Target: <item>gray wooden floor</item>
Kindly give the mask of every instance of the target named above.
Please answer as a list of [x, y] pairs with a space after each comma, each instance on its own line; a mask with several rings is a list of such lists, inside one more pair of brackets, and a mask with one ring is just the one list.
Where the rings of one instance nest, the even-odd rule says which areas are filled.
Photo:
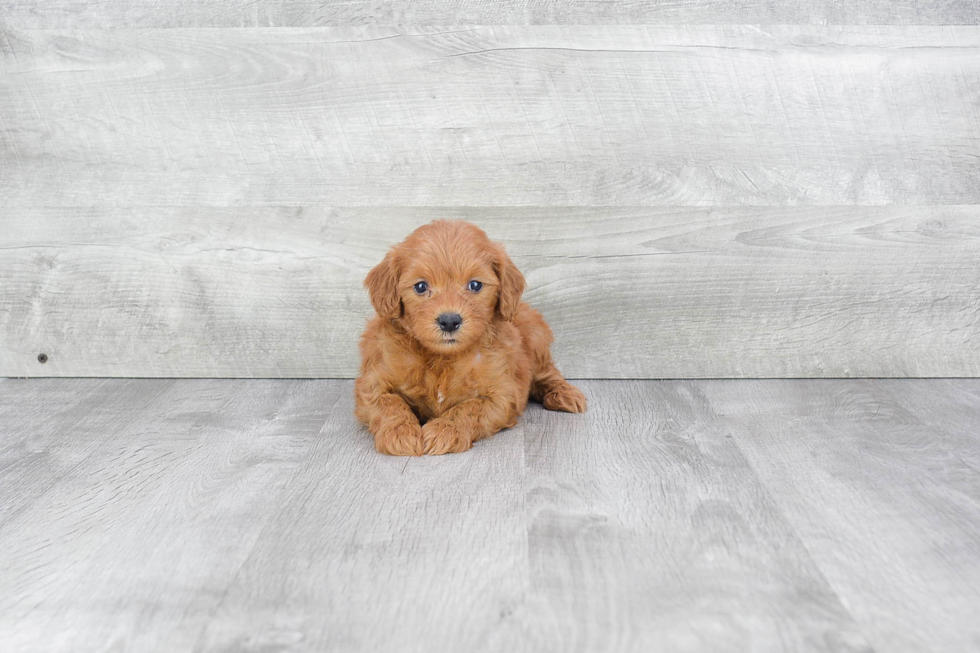
[[0, 645], [3, 651], [836, 651], [971, 651], [980, 644], [980, 380], [583, 381], [591, 412], [576, 417], [531, 407], [519, 426], [456, 456], [415, 459], [380, 457], [352, 417], [351, 381], [12, 379], [0, 381]]

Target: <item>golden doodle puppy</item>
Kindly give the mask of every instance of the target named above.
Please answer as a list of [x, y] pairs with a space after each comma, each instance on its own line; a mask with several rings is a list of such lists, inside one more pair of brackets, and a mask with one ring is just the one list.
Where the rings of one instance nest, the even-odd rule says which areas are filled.
[[551, 410], [583, 413], [587, 402], [581, 391], [567, 382], [552, 362], [550, 347], [554, 337], [544, 318], [521, 298], [526, 280], [499, 244], [492, 243], [481, 229], [463, 221], [436, 221], [417, 229], [403, 242], [395, 246], [364, 280], [377, 315], [369, 321], [360, 341], [362, 364], [355, 386], [356, 417], [372, 431], [377, 451], [393, 455], [441, 454], [467, 451], [474, 442], [516, 424], [530, 397]]

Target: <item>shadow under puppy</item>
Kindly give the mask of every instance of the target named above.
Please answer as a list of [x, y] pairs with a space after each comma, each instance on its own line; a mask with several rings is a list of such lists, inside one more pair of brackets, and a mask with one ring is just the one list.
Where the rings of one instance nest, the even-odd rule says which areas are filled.
[[377, 451], [394, 455], [440, 454], [467, 451], [475, 441], [515, 425], [530, 398], [541, 402], [547, 409], [583, 413], [587, 402], [581, 391], [567, 382], [552, 362], [550, 350], [554, 335], [541, 315], [521, 299], [526, 281], [500, 245], [491, 242], [481, 229], [463, 221], [436, 221], [418, 228], [403, 242], [395, 246], [364, 280], [377, 316], [370, 320], [360, 341], [362, 364], [355, 386], [356, 417], [373, 433]]

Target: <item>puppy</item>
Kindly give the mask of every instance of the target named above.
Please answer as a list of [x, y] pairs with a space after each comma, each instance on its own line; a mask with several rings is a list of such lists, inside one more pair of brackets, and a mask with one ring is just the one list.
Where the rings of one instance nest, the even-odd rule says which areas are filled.
[[364, 282], [377, 315], [369, 321], [360, 341], [362, 362], [355, 388], [356, 417], [372, 431], [378, 452], [394, 455], [444, 454], [467, 451], [474, 442], [516, 424], [530, 397], [549, 409], [582, 413], [587, 406], [583, 393], [565, 380], [552, 361], [550, 351], [553, 334], [541, 315], [521, 299], [526, 280], [499, 244], [492, 243], [476, 225], [459, 221], [436, 221], [415, 230], [405, 241], [391, 249], [380, 264], [371, 270]]

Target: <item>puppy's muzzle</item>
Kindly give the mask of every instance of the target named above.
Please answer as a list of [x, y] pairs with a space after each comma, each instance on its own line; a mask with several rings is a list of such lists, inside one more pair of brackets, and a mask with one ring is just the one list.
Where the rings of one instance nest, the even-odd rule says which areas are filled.
[[446, 333], [453, 333], [462, 325], [462, 317], [457, 313], [444, 313], [439, 315], [436, 321], [442, 331]]

